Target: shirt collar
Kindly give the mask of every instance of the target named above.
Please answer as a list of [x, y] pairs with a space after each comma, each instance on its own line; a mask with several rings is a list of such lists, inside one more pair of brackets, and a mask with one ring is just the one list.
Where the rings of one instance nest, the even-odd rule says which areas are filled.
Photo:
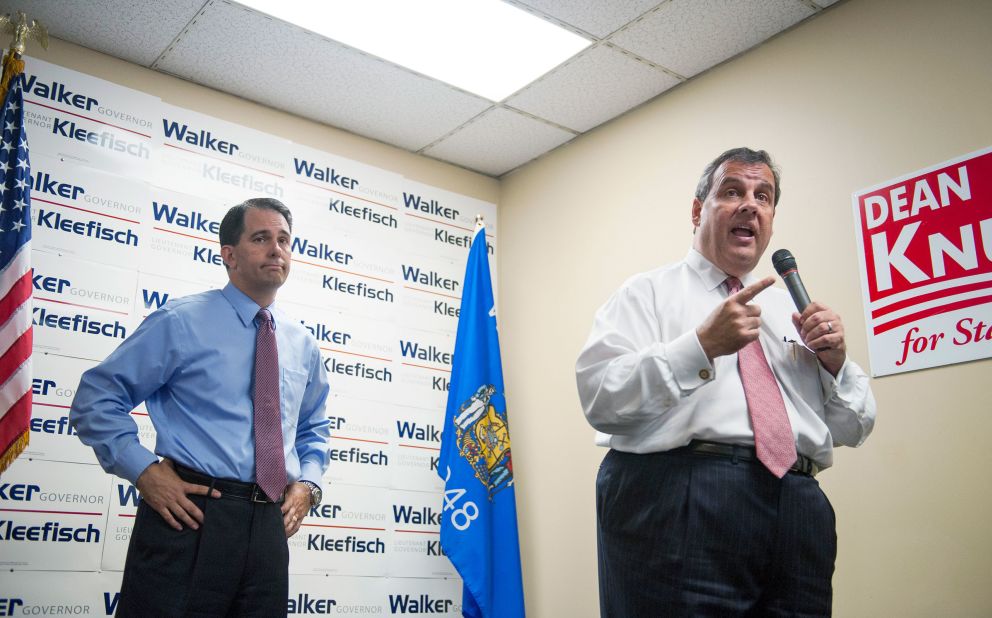
[[[730, 275], [724, 272], [693, 248], [690, 248], [686, 257], [685, 261], [698, 275], [702, 281], [707, 291], [711, 291], [722, 285]], [[749, 272], [740, 277], [743, 288], [752, 283], [757, 279], [752, 272]]]
[[[254, 301], [232, 283], [230, 282], [222, 288], [221, 292], [231, 305], [242, 322], [245, 327], [254, 326], [254, 321], [257, 314], [261, 307]], [[277, 324], [278, 311], [275, 306], [274, 302], [267, 307], [272, 315], [273, 321], [273, 329]]]

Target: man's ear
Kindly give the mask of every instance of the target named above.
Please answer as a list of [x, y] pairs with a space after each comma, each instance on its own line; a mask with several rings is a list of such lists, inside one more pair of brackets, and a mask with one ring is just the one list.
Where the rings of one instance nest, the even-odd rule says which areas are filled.
[[693, 225], [694, 229], [699, 227], [702, 207], [702, 203], [698, 198], [694, 198], [692, 206], [691, 214], [691, 218]]
[[234, 255], [233, 246], [229, 245], [221, 245], [221, 256], [224, 263], [225, 268], [228, 269], [232, 268], [234, 265]]

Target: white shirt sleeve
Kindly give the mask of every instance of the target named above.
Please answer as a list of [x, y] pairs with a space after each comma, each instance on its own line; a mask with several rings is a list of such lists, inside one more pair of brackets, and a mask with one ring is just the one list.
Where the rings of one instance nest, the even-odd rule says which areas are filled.
[[821, 366], [820, 371], [821, 382], [824, 389], [824, 421], [830, 430], [834, 446], [841, 445], [855, 447], [861, 445], [872, 431], [876, 414], [876, 403], [869, 382], [869, 377], [857, 364], [847, 359], [835, 378]]
[[[626, 452], [641, 453], [665, 451], [687, 444], [694, 439], [745, 445], [754, 444], [754, 436], [735, 353], [708, 360], [696, 336], [696, 328], [726, 297], [721, 285], [726, 275], [692, 250], [684, 261], [634, 276], [619, 289], [596, 314], [592, 330], [575, 366], [578, 393], [586, 419], [598, 432], [595, 443]], [[853, 361], [847, 361], [835, 377], [823, 369], [815, 355], [796, 341], [799, 337], [791, 320], [793, 305], [786, 291], [774, 288], [763, 291], [752, 301], [762, 307], [761, 345], [780, 387], [800, 453], [816, 461], [822, 469], [831, 466], [834, 445], [858, 446], [871, 434], [875, 417], [875, 403], [867, 375]]]
[[689, 329], [666, 344], [662, 339], [649, 286], [628, 285], [620, 289], [597, 313], [591, 333], [576, 363], [576, 376], [579, 395], [586, 417], [591, 425], [601, 432], [616, 435], [630, 434], [652, 416], [662, 415], [702, 385], [714, 379], [715, 371], [702, 349], [694, 329]]

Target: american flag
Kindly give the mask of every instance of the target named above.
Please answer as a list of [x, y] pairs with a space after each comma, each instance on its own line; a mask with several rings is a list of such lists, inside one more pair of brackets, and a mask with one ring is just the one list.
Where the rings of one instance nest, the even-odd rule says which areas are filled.
[[0, 147], [0, 244], [0, 474], [6, 469], [28, 444], [32, 399], [32, 308], [31, 229], [30, 198], [31, 180], [27, 139], [24, 127], [23, 92], [24, 77], [21, 73], [12, 79], [2, 110], [2, 143]]

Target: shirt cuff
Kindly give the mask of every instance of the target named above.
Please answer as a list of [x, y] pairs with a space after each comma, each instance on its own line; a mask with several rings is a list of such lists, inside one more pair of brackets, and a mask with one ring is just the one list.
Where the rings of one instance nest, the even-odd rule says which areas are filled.
[[830, 401], [831, 399], [838, 398], [843, 401], [850, 400], [857, 386], [857, 382], [858, 372], [857, 367], [848, 357], [835, 377], [820, 364], [819, 369], [824, 396], [824, 401]]
[[148, 466], [159, 461], [157, 456], [136, 441], [133, 445], [128, 447], [125, 451], [121, 453], [115, 466], [117, 474], [135, 485], [139, 476], [143, 473]]
[[699, 341], [694, 328], [666, 345], [667, 356], [675, 379], [681, 390], [686, 391], [692, 391], [715, 378], [715, 369], [707, 357]]
[[311, 461], [301, 461], [301, 473], [299, 481], [310, 481], [320, 486], [323, 473], [322, 467], [319, 463]]

